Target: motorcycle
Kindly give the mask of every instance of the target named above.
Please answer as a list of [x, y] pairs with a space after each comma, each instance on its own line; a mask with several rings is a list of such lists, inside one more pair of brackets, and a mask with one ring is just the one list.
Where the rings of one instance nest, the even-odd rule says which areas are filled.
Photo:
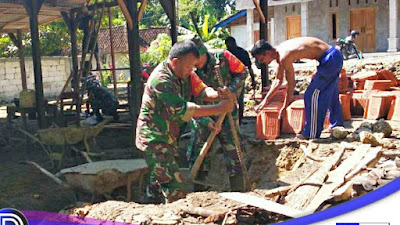
[[342, 38], [338, 38], [336, 41], [336, 49], [337, 49], [342, 53], [344, 60], [348, 60], [350, 58], [354, 56], [358, 58], [359, 59], [363, 58], [361, 52], [358, 52], [355, 44], [353, 41], [344, 39]]

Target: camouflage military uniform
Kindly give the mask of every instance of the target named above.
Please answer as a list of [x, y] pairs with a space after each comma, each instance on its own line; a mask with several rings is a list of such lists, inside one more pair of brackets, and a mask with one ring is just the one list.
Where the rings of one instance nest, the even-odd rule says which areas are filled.
[[193, 117], [195, 103], [190, 102], [191, 97], [203, 97], [206, 86], [194, 72], [186, 79], [181, 79], [175, 76], [170, 69], [167, 62], [163, 62], [154, 70], [149, 78], [144, 91], [140, 113], [138, 118], [136, 134], [136, 146], [141, 150], [145, 152], [147, 163], [150, 169], [150, 182], [153, 184], [159, 184], [166, 201], [173, 201], [185, 196], [183, 181], [183, 176], [179, 171], [179, 167], [176, 160], [178, 153], [178, 140], [180, 136], [180, 129]]
[[89, 90], [92, 93], [88, 94], [91, 96], [89, 101], [98, 120], [99, 120], [103, 119], [100, 113], [100, 109], [101, 109], [103, 114], [109, 116], [116, 116], [117, 111], [119, 104], [116, 98], [112, 92], [105, 87], [94, 87]]
[[[207, 52], [208, 56], [208, 61], [203, 69], [197, 69], [196, 72], [201, 79], [209, 86], [215, 89], [221, 86], [220, 85], [214, 71], [214, 66], [219, 63], [220, 67], [220, 73], [223, 81], [232, 93], [236, 93], [237, 97], [239, 97], [247, 75], [246, 73], [244, 64], [239, 61], [233, 54], [226, 50], [219, 50], [215, 52]], [[210, 133], [210, 131], [207, 127], [207, 125], [212, 119], [217, 120], [217, 118], [203, 117], [205, 118], [200, 118], [192, 119], [190, 124], [191, 130], [191, 138], [188, 147], [187, 156], [191, 166], [194, 163], [199, 153]], [[227, 116], [222, 125], [221, 131], [217, 137], [222, 146], [226, 161], [226, 168], [231, 175], [241, 173], [241, 168], [240, 163], [237, 155], [233, 137], [228, 118]], [[238, 132], [239, 130], [238, 121], [237, 119], [239, 110], [235, 109], [232, 113]], [[208, 160], [204, 160], [202, 170], [207, 172], [209, 165]]]

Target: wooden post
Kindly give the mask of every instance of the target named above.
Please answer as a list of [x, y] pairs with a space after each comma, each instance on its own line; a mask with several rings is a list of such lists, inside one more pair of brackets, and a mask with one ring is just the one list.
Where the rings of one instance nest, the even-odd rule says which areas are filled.
[[[268, 18], [268, 0], [260, 0], [260, 4], [261, 10], [265, 19], [265, 24], [260, 18], [260, 39], [264, 39], [268, 41], [268, 32], [267, 28]], [[261, 73], [262, 83], [262, 87], [265, 87], [269, 85], [268, 74], [268, 65], [262, 64], [261, 65]], [[260, 17], [261, 18], [262, 18], [261, 14]]]
[[20, 29], [18, 29], [17, 32], [17, 36], [18, 46], [17, 44], [18, 50], [20, 63], [21, 73], [21, 78], [23, 90], [27, 90], [27, 84], [26, 71], [25, 64], [24, 51], [24, 47], [22, 43], [22, 33]]
[[172, 18], [170, 18], [171, 22], [171, 31], [172, 45], [174, 45], [177, 41], [178, 32], [177, 31], [177, 19], [176, 15], [175, 0], [171, 0], [170, 3], [171, 1], [172, 14]]
[[61, 13], [68, 28], [70, 32], [71, 42], [71, 52], [72, 66], [73, 80], [74, 80], [73, 84], [73, 88], [76, 93], [79, 89], [78, 70], [79, 69], [78, 62], [77, 38], [77, 34], [78, 20], [79, 19], [77, 13], [71, 11], [69, 15], [65, 12], [63, 12]]
[[[139, 113], [141, 102], [141, 96], [143, 92], [143, 85], [141, 79], [140, 70], [141, 66], [140, 64], [139, 33], [138, 18], [137, 13], [138, 15], [137, 6], [137, 0], [127, 0], [127, 7], [129, 11], [130, 16], [133, 21], [133, 29], [128, 29], [128, 35], [129, 57], [130, 66], [131, 82], [131, 88], [130, 93], [133, 93], [129, 96], [129, 100], [130, 112], [132, 117], [133, 139], [134, 141], [136, 137], [136, 131], [135, 133], [137, 122], [137, 118]], [[137, 148], [134, 146], [135, 150]]]
[[25, 0], [22, 2], [25, 8], [29, 15], [31, 36], [32, 40], [32, 56], [34, 72], [35, 87], [36, 103], [37, 112], [38, 116], [39, 128], [43, 129], [47, 127], [46, 118], [45, 119], [44, 96], [43, 91], [42, 72], [41, 63], [40, 44], [38, 26], [39, 26], [38, 19], [38, 14], [43, 3], [43, 0]]
[[170, 33], [172, 41], [172, 45], [176, 43], [177, 41], [177, 34], [178, 36], [177, 30], [176, 15], [175, 4], [175, 0], [160, 0], [160, 3], [162, 6], [170, 21], [171, 25], [171, 29]]
[[17, 38], [13, 33], [9, 33], [9, 35], [15, 46], [17, 46], [18, 50], [19, 59], [20, 63], [21, 77], [22, 86], [23, 90], [27, 90], [26, 70], [25, 66], [24, 47], [22, 43], [22, 33], [20, 29], [18, 29], [17, 32]]
[[112, 76], [113, 80], [114, 94], [117, 99], [117, 83], [115, 65], [115, 56], [113, 44], [114, 43], [113, 39], [112, 24], [112, 18], [111, 9], [109, 6], [108, 10], [109, 26], [110, 43], [110, 47], [112, 64]]

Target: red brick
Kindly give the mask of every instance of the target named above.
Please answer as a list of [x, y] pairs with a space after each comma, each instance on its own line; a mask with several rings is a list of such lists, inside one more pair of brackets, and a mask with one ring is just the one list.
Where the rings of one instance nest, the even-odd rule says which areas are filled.
[[388, 115], [387, 119], [390, 120], [396, 121], [400, 121], [400, 95], [397, 95], [395, 99], [393, 99], [391, 105]]
[[393, 85], [391, 80], [366, 80], [365, 82], [364, 89], [367, 90], [390, 90]]
[[293, 102], [288, 106], [285, 117], [282, 124], [282, 133], [294, 134], [298, 134], [302, 132], [304, 125], [305, 121], [304, 106], [304, 99], [300, 99]]
[[400, 85], [400, 81], [398, 80], [396, 76], [392, 71], [386, 70], [378, 70], [377, 73], [380, 80], [391, 80], [392, 82], [392, 86], [398, 86]]
[[354, 83], [354, 88], [357, 90], [364, 90], [365, 81], [353, 81]]
[[350, 94], [351, 95], [350, 106], [351, 115], [359, 115], [363, 116], [366, 113], [368, 105], [369, 99], [369, 97], [373, 94], [377, 93], [379, 91], [373, 90], [369, 91], [365, 90], [357, 90]]
[[346, 121], [351, 119], [351, 114], [350, 105], [351, 95], [349, 94], [340, 94], [339, 97], [342, 109], [342, 112], [343, 120]]
[[339, 93], [346, 93], [348, 91], [349, 87], [349, 78], [346, 76], [342, 76], [344, 77], [339, 77], [339, 81], [338, 85]]
[[273, 140], [279, 137], [280, 131], [280, 121], [278, 118], [280, 107], [275, 106], [275, 107], [272, 106], [264, 108], [259, 114], [258, 112], [256, 123], [256, 138], [261, 139]]
[[364, 118], [367, 119], [375, 120], [381, 118], [386, 118], [389, 112], [392, 101], [393, 99], [394, 101], [395, 97], [396, 96], [390, 95], [387, 93], [377, 93], [372, 95], [369, 99], [367, 111], [364, 115]]
[[353, 81], [357, 81], [374, 80], [378, 80], [379, 78], [378, 73], [377, 75], [376, 71], [361, 71], [357, 73], [352, 75], [351, 78]]

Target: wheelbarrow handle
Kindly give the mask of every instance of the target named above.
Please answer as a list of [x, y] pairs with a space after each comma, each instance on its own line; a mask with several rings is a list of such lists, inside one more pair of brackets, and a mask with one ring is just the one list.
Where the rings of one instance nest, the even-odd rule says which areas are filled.
[[24, 164], [30, 165], [36, 168], [42, 172], [42, 173], [46, 175], [52, 179], [58, 184], [68, 189], [71, 189], [70, 185], [64, 182], [55, 175], [45, 169], [36, 163], [32, 161], [25, 161]]

